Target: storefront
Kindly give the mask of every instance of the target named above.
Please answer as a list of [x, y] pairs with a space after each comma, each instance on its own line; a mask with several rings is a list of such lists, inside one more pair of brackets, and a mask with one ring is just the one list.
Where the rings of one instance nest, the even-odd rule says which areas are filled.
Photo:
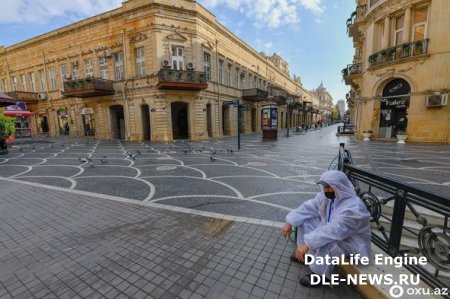
[[70, 130], [69, 123], [68, 113], [67, 108], [62, 108], [58, 110], [57, 109], [58, 127], [59, 125], [60, 134], [63, 135], [69, 135]]
[[411, 91], [410, 86], [404, 79], [397, 78], [387, 83], [383, 90], [380, 108], [379, 138], [392, 138], [399, 132], [406, 132], [407, 126], [407, 108], [409, 107], [410, 91]]
[[31, 118], [33, 115], [33, 113], [27, 110], [26, 104], [22, 102], [17, 102], [16, 105], [7, 106], [3, 112], [4, 116], [15, 117], [15, 133], [14, 138], [27, 138], [32, 137]]
[[94, 115], [94, 111], [91, 107], [86, 107], [81, 109], [82, 120], [83, 124], [84, 134], [86, 136], [94, 136], [95, 134], [95, 126]]

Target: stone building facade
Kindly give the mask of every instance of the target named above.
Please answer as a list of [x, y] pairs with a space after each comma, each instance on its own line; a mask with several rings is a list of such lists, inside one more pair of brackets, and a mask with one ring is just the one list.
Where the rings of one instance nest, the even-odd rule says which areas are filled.
[[323, 85], [322, 81], [318, 88], [311, 91], [311, 92], [319, 101], [319, 105], [317, 108], [318, 112], [319, 110], [319, 115], [317, 121], [319, 122], [323, 122], [327, 123], [331, 121], [331, 117], [333, 106], [333, 99], [331, 95]]
[[448, 29], [450, 25], [450, 1], [443, 0], [357, 0], [355, 11], [347, 21], [348, 32], [353, 41], [355, 52], [354, 61], [342, 70], [344, 82], [352, 88], [347, 95], [347, 103], [351, 113], [351, 120], [356, 125], [359, 137], [364, 130], [373, 130], [373, 137], [390, 139], [405, 131], [409, 141], [424, 142], [448, 142], [450, 134], [450, 107], [448, 103], [448, 95], [450, 87], [450, 37]]
[[70, 136], [94, 136], [99, 139], [112, 139], [166, 141], [177, 139], [199, 140], [237, 134], [237, 107], [228, 102], [239, 99], [241, 104], [239, 111], [242, 121], [239, 127], [242, 133], [260, 132], [261, 108], [267, 102], [279, 103], [278, 116], [280, 128], [286, 127], [288, 118], [291, 126], [314, 121], [313, 113], [304, 105], [304, 101], [318, 104], [317, 99], [302, 86], [300, 82], [289, 77], [287, 63], [278, 68], [269, 57], [260, 54], [241, 40], [216, 20], [215, 16], [195, 1], [189, 0], [172, 1], [164, 0], [129, 0], [123, 2], [120, 8], [81, 21], [12, 46], [0, 47], [0, 91], [8, 92], [18, 100], [27, 102], [29, 110], [33, 113], [31, 124], [34, 132], [47, 131], [43, 128], [45, 123], [51, 136], [66, 134]]

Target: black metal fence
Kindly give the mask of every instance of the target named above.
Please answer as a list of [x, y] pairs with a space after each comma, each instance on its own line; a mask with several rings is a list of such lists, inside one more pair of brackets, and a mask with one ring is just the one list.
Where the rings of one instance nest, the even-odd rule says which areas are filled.
[[419, 265], [405, 265], [411, 272], [420, 274], [422, 280], [434, 288], [448, 288], [450, 284], [450, 230], [448, 221], [450, 214], [450, 198], [440, 196], [433, 194], [396, 180], [358, 168], [349, 164], [343, 164], [343, 170], [355, 186], [357, 192], [368, 208], [371, 214], [372, 228], [372, 241], [391, 256], [425, 256], [428, 262], [427, 266]]

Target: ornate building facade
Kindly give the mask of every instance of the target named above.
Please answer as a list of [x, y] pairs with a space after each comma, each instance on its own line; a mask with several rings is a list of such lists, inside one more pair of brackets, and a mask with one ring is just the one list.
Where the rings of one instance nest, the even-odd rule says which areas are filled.
[[323, 85], [322, 81], [318, 88], [311, 91], [312, 94], [319, 100], [319, 104], [316, 108], [319, 113], [317, 120], [317, 122], [323, 122], [327, 123], [327, 122], [331, 121], [331, 115], [333, 107], [333, 99], [331, 95]]
[[347, 96], [347, 103], [351, 113], [351, 120], [356, 126], [360, 136], [364, 130], [372, 130], [375, 137], [382, 138], [394, 138], [397, 134], [406, 132], [409, 141], [426, 142], [448, 142], [450, 131], [450, 107], [448, 103], [448, 95], [450, 87], [450, 36], [448, 30], [450, 26], [450, 2], [445, 0], [357, 0], [355, 11], [347, 21], [348, 32], [353, 41], [355, 52], [354, 61], [341, 71], [345, 82], [351, 89]]
[[[12, 46], [0, 47], [0, 91], [7, 92], [19, 101], [26, 102], [33, 115], [31, 123], [34, 132], [46, 131], [52, 136], [66, 134], [70, 136], [94, 136], [100, 139], [111, 139], [169, 141], [176, 139], [200, 140], [238, 134], [237, 113], [241, 114], [240, 130], [244, 133], [260, 132], [261, 108], [266, 102], [276, 102], [279, 106], [278, 113], [279, 127], [294, 126], [315, 120], [313, 112], [303, 101], [318, 105], [318, 100], [301, 85], [300, 80], [290, 77], [287, 64], [279, 59], [280, 65], [275, 65], [272, 58], [260, 54], [241, 40], [216, 20], [215, 16], [195, 1], [189, 0], [172, 1], [164, 0], [129, 0], [123, 2], [120, 8], [81, 21]], [[239, 110], [228, 102], [238, 99], [241, 105]]]

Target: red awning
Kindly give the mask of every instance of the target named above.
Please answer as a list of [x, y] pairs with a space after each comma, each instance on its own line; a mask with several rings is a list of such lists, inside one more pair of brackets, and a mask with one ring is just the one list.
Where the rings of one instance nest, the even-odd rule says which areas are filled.
[[3, 115], [5, 116], [14, 117], [29, 117], [34, 115], [35, 114], [29, 111], [3, 111]]

